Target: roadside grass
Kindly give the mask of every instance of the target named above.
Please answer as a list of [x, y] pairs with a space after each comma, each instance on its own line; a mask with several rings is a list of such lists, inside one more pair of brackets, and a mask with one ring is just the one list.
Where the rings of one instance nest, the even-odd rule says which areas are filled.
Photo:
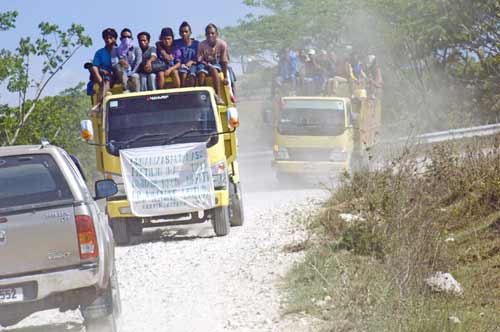
[[[407, 151], [380, 170], [344, 175], [339, 186], [321, 209], [299, 217], [306, 224], [312, 237], [303, 247], [306, 252], [305, 259], [291, 270], [286, 279], [287, 313], [303, 312], [320, 317], [328, 323], [327, 331], [500, 331], [500, 135], [498, 135], [486, 150], [469, 141], [466, 146], [448, 144], [436, 146], [426, 152], [427, 158], [421, 158]], [[437, 271], [450, 272], [465, 290], [461, 296], [432, 292], [424, 280]], [[354, 216], [350, 221], [340, 217], [342, 213]]]

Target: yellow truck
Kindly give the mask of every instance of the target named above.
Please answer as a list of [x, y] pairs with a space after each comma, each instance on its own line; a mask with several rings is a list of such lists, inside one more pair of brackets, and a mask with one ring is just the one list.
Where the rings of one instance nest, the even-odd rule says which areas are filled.
[[301, 96], [283, 97], [279, 106], [274, 115], [274, 157], [272, 165], [280, 182], [288, 182], [303, 178], [309, 178], [325, 180], [329, 178], [335, 178], [343, 171], [351, 172], [357, 169], [367, 166], [370, 148], [376, 143], [381, 119], [381, 109], [379, 100], [366, 98], [366, 91], [356, 91], [355, 97], [351, 98], [345, 97]]
[[[228, 235], [231, 226], [241, 226], [244, 221], [243, 205], [237, 156], [238, 149], [236, 131], [239, 122], [230, 86], [221, 86], [221, 96], [226, 105], [216, 105], [214, 88], [208, 87], [182, 88], [130, 93], [121, 93], [121, 86], [115, 86], [109, 95], [104, 98], [101, 108], [91, 113], [91, 120], [82, 121], [82, 138], [91, 144], [95, 145], [97, 168], [105, 178], [112, 179], [119, 185], [120, 193], [107, 200], [106, 209], [116, 242], [121, 245], [128, 244], [132, 235], [141, 235], [144, 227], [201, 223], [210, 220], [217, 236]], [[96, 104], [99, 90], [95, 85], [92, 99]]]

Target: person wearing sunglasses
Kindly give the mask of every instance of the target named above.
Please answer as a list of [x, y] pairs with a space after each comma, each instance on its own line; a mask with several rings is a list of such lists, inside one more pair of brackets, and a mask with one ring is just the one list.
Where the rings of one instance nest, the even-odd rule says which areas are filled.
[[123, 86], [124, 92], [135, 92], [140, 90], [140, 80], [138, 70], [142, 60], [142, 53], [139, 47], [135, 47], [132, 42], [133, 39], [131, 30], [125, 27], [120, 34], [120, 45], [114, 49], [112, 60], [113, 68], [115, 70], [115, 74], [117, 78]]

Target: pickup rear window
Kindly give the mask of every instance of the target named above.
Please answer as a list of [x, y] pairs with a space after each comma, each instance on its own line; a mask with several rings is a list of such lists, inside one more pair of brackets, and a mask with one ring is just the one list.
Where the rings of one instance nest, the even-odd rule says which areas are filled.
[[3, 208], [52, 202], [62, 200], [74, 199], [68, 185], [53, 158], [48, 154], [36, 154], [34, 155], [10, 156], [0, 157], [0, 209]]

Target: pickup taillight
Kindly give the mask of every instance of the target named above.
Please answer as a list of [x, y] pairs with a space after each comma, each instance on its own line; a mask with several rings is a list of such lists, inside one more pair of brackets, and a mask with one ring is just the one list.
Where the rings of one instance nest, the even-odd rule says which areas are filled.
[[83, 260], [90, 259], [98, 257], [98, 247], [97, 238], [92, 218], [86, 215], [76, 215], [75, 220], [79, 245], [80, 258]]

